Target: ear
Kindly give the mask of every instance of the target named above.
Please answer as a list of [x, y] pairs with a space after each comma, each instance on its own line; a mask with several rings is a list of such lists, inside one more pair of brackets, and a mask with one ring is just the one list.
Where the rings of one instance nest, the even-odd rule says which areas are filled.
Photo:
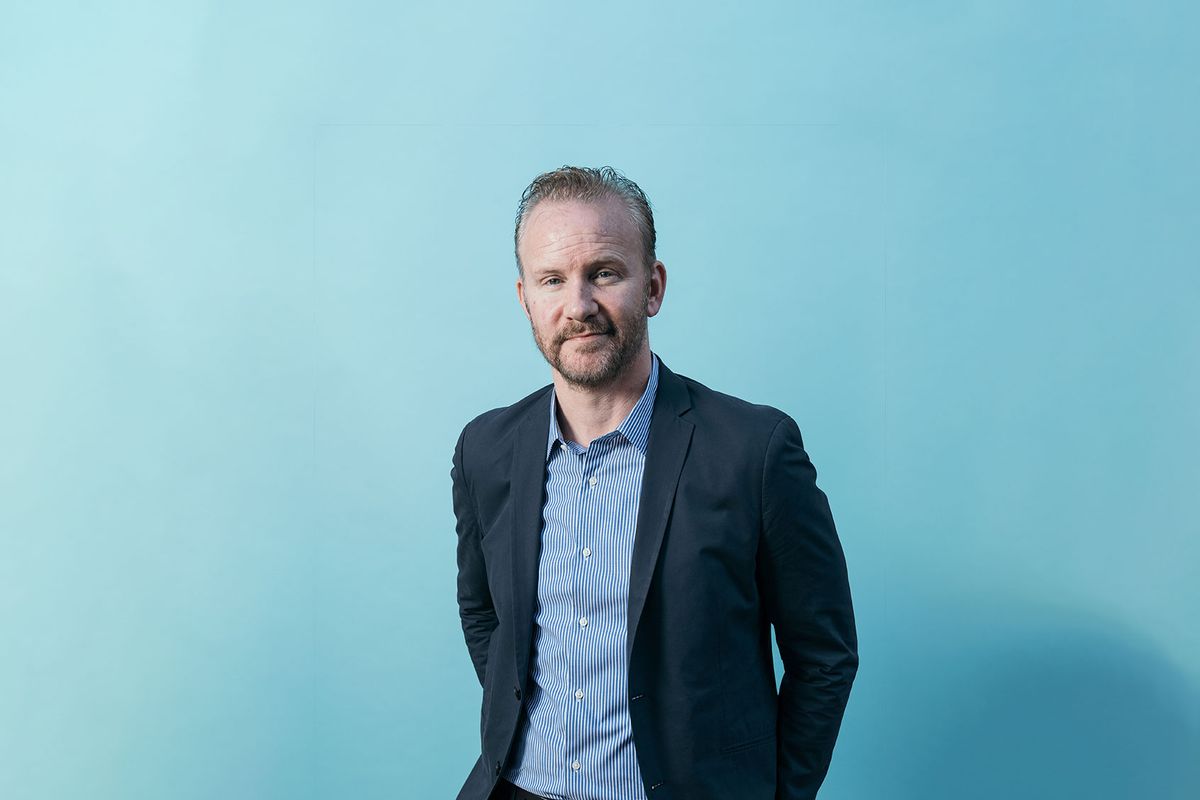
[[519, 277], [516, 283], [516, 289], [518, 302], [528, 320], [532, 323], [532, 317], [529, 311], [528, 306], [523, 293], [523, 281]]
[[661, 308], [665, 294], [667, 276], [665, 266], [662, 262], [656, 260], [652, 266], [649, 278], [650, 284], [646, 302], [646, 312], [648, 317], [654, 317]]

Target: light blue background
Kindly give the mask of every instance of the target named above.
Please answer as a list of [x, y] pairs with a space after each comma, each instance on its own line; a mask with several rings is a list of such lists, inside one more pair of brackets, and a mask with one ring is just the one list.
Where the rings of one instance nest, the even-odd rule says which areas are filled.
[[477, 755], [479, 689], [457, 624], [449, 464], [456, 433], [475, 413], [512, 402], [550, 380], [515, 300], [510, 217], [529, 178], [560, 163], [613, 164], [639, 182], [654, 201], [669, 286], [651, 343], [671, 368], [723, 391], [783, 408], [798, 419], [847, 549], [863, 662], [822, 799], [1193, 798], [1200, 796], [1200, 546], [1196, 490], [1200, 482], [1200, 241], [1200, 65], [1195, 4], [931, 3], [434, 5], [430, 4], [4, 4], [0, 25], [0, 798], [452, 798]]

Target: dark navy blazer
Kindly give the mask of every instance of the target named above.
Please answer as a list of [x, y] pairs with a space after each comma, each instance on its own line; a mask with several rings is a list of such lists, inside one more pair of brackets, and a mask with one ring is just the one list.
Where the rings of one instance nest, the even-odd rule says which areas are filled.
[[[651, 421], [631, 569], [627, 647], [631, 725], [642, 776], [650, 800], [797, 800], [814, 797], [826, 774], [858, 663], [856, 632], [844, 557], [827, 500], [793, 419], [775, 408], [748, 403], [671, 372], [660, 359], [659, 385]], [[530, 672], [551, 384], [510, 406], [486, 412], [466, 425], [455, 446], [451, 476], [457, 535], [457, 598], [467, 646], [483, 690], [480, 756], [457, 797], [461, 800], [487, 800], [512, 750]], [[770, 639], [773, 624], [784, 668], [778, 693]]]

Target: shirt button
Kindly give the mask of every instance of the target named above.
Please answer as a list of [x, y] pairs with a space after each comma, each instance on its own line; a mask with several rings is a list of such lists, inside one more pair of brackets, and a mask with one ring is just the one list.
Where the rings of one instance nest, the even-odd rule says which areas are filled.
[[595, 476], [592, 476], [589, 480], [589, 484], [590, 486], [594, 486], [597, 484], [598, 480]]
[[581, 767], [581, 763], [577, 760], [576, 760], [572, 762], [571, 766], [573, 770], [578, 771]]
[[586, 547], [582, 549], [582, 555], [586, 558], [590, 557], [591, 553], [591, 552], [590, 548]]
[[560, 444], [560, 448], [563, 452], [567, 452], [568, 451], [568, 447], [564, 444]]
[[587, 617], [584, 617], [580, 618], [579, 623], [581, 627], [586, 627], [588, 623]]
[[576, 690], [575, 695], [576, 699], [578, 700], [582, 700], [584, 696], [584, 693], [580, 690]]

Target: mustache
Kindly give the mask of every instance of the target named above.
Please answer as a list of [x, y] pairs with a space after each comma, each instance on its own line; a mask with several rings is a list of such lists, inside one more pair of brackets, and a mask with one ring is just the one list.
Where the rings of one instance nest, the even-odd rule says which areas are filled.
[[560, 341], [565, 341], [573, 337], [591, 334], [608, 334], [612, 332], [611, 326], [597, 329], [579, 329], [564, 331], [560, 336]]

